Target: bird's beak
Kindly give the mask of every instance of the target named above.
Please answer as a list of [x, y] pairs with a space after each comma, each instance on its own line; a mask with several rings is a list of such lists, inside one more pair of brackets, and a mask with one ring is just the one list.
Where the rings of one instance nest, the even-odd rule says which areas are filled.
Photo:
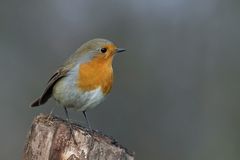
[[117, 48], [116, 51], [116, 53], [118, 53], [126, 51], [126, 49], [121, 48]]

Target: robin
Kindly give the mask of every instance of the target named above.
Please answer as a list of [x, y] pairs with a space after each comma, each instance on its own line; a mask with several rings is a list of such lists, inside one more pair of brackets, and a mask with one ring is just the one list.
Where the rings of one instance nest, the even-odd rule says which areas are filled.
[[42, 95], [31, 104], [31, 107], [39, 106], [47, 102], [49, 98], [53, 97], [60, 105], [64, 107], [68, 122], [69, 121], [68, 108], [73, 108], [77, 110], [82, 112], [89, 127], [91, 129], [86, 113], [87, 110], [95, 107], [102, 102], [111, 90], [113, 81], [113, 75], [112, 62], [115, 54], [125, 51], [124, 49], [117, 48], [115, 44], [108, 40], [104, 39], [94, 39], [85, 43], [72, 54], [67, 60], [64, 65], [59, 68], [48, 81], [47, 86]]

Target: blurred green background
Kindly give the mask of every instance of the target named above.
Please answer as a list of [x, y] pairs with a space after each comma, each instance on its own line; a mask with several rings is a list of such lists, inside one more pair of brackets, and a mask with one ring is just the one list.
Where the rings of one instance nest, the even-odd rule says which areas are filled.
[[[28, 107], [31, 102], [42, 93], [48, 79], [55, 70], [84, 42], [97, 37], [106, 38], [114, 42], [120, 47], [127, 48], [127, 52], [116, 57], [114, 61], [115, 81], [112, 91], [107, 100], [95, 109], [88, 112], [91, 123], [94, 128], [114, 137], [123, 145], [136, 152], [136, 159], [167, 160], [240, 160], [240, 154], [240, 68], [240, 0], [234, 0], [138, 0], [105, 1], [61, 0], [27, 0], [23, 1], [15, 0], [0, 0], [0, 84], [1, 90], [0, 95], [1, 109], [0, 116], [1, 134], [0, 159], [20, 160], [26, 136], [34, 116], [42, 112], [49, 113], [52, 107], [56, 105], [52, 100], [42, 107], [32, 109]], [[73, 120], [81, 124], [85, 124], [82, 114], [71, 111], [70, 115]], [[57, 108], [54, 113], [65, 118], [63, 108]]]

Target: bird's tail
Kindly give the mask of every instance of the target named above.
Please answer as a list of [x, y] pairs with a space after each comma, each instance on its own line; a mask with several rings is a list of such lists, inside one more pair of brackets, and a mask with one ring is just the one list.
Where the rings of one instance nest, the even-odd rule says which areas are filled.
[[48, 100], [51, 96], [51, 92], [47, 92], [45, 93], [40, 97], [36, 99], [36, 100], [32, 102], [30, 106], [32, 107], [36, 107], [42, 105], [48, 101]]
[[30, 107], [36, 107], [41, 105], [40, 101], [41, 103], [41, 98], [39, 98], [37, 99], [31, 103]]

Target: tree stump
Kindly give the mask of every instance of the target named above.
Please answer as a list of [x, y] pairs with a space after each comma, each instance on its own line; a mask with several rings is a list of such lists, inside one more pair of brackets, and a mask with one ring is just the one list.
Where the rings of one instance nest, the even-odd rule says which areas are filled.
[[131, 153], [125, 148], [120, 145], [112, 138], [108, 136], [102, 134], [96, 131], [91, 131], [79, 125], [71, 123], [72, 129], [72, 133], [68, 122], [57, 117], [48, 115], [40, 114], [34, 120], [30, 129], [27, 140], [24, 150], [23, 160], [133, 160], [134, 158], [132, 153]]

